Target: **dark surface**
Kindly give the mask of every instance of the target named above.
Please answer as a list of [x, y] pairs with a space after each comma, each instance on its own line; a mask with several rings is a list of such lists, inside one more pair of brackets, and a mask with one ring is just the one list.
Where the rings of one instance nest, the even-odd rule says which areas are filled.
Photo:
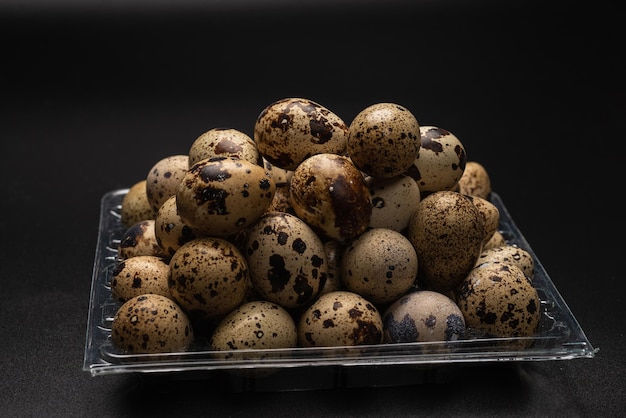
[[[0, 118], [2, 198], [0, 276], [0, 416], [128, 416], [145, 414], [203, 416], [590, 416], [618, 416], [625, 408], [624, 265], [623, 162], [625, 154], [623, 65], [617, 11], [601, 2], [559, 6], [553, 2], [416, 2], [349, 2], [303, 2], [297, 9], [278, 1], [253, 6], [241, 1], [219, 7], [199, 7], [190, 2], [178, 8], [163, 2], [141, 8], [60, 6], [55, 9], [11, 1], [0, 8], [0, 35], [3, 40], [1, 73]], [[145, 176], [154, 162], [168, 155], [186, 153], [193, 139], [212, 127], [234, 127], [250, 134], [259, 111], [274, 100], [293, 96], [308, 97], [328, 107], [348, 122], [366, 105], [391, 100], [411, 109], [422, 125], [437, 125], [453, 132], [464, 143], [469, 159], [481, 162], [489, 171], [494, 186], [598, 352], [595, 358], [461, 368], [432, 383], [386, 387], [263, 393], [232, 391], [203, 380], [169, 381], [126, 375], [92, 377], [81, 368], [101, 196], [112, 189], [128, 187]]]

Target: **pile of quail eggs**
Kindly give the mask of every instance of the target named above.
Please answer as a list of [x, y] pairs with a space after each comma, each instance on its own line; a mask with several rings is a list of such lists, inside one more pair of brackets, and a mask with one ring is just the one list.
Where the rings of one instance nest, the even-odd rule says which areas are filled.
[[492, 189], [487, 171], [479, 162], [468, 161], [463, 144], [454, 134], [438, 126], [421, 126], [408, 108], [395, 103], [377, 103], [363, 109], [349, 125], [322, 104], [303, 98], [285, 98], [266, 106], [255, 120], [253, 138], [233, 128], [212, 128], [191, 141], [188, 154], [167, 156], [150, 167], [146, 177], [130, 187], [121, 205], [121, 221], [127, 229], [121, 239], [110, 285], [113, 298], [120, 303], [112, 324], [111, 341], [124, 353], [157, 353], [186, 351], [201, 337], [210, 350], [223, 351], [226, 358], [233, 350], [308, 347], [327, 347], [460, 340], [469, 334], [503, 338], [533, 336], [540, 320], [538, 293], [533, 286], [533, 257], [524, 249], [508, 244], [498, 229], [500, 211], [488, 200]]

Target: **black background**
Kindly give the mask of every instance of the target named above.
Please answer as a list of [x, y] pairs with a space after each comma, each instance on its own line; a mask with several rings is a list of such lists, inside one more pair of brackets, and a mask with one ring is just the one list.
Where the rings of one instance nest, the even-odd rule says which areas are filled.
[[[616, 416], [626, 407], [622, 392], [626, 385], [624, 352], [623, 217], [624, 95], [620, 18], [610, 2], [496, 1], [301, 1], [197, 2], [135, 2], [76, 2], [56, 3], [7, 1], [0, 8], [1, 65], [0, 120], [0, 233], [0, 414], [7, 416], [127, 416], [143, 414], [205, 416], [499, 416]], [[285, 97], [307, 97], [326, 106], [349, 123], [360, 110], [375, 102], [396, 102], [410, 108], [422, 125], [436, 125], [452, 131], [464, 144], [469, 159], [481, 162], [489, 171], [493, 185], [598, 352], [595, 358], [507, 365], [487, 365], [461, 370], [445, 383], [310, 391], [260, 393], [224, 391], [202, 382], [152, 382], [133, 375], [93, 376], [82, 370], [84, 342], [101, 197], [110, 190], [128, 187], [145, 176], [152, 165], [163, 157], [187, 152], [196, 136], [213, 127], [232, 127], [251, 134], [257, 114], [269, 103]]]

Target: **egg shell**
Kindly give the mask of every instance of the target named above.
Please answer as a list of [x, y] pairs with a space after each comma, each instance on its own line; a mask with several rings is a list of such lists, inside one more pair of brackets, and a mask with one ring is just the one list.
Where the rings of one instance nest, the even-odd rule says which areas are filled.
[[426, 284], [426, 289], [444, 292], [455, 288], [465, 277], [474, 266], [481, 252], [485, 233], [483, 217], [478, 209], [468, 197], [457, 192], [451, 191], [441, 191], [430, 194], [422, 200], [410, 222], [407, 236], [412, 243], [417, 253], [419, 266], [418, 276]]
[[275, 192], [274, 197], [271, 203], [267, 208], [266, 212], [282, 212], [289, 213], [295, 215], [295, 212], [291, 204], [289, 189], [289, 185], [284, 185], [280, 186], [277, 186]]
[[405, 173], [412, 177], [417, 183], [423, 195], [437, 191], [450, 191], [455, 189], [464, 172], [467, 160], [465, 149], [460, 139], [447, 130], [434, 126], [421, 126], [421, 148], [419, 154]]
[[416, 252], [411, 242], [403, 235], [397, 231], [385, 228], [374, 228], [365, 232], [350, 242], [343, 254], [340, 265], [341, 276], [347, 290], [357, 293], [368, 300], [377, 304], [383, 304], [392, 302], [407, 292], [416, 280], [418, 268], [418, 260]]
[[187, 168], [191, 168], [195, 163], [205, 159], [217, 157], [232, 157], [246, 160], [259, 165], [263, 164], [260, 154], [255, 143], [251, 137], [242, 131], [232, 128], [212, 128], [198, 136], [191, 145], [188, 153], [189, 159]]
[[190, 241], [181, 246], [171, 259], [169, 263], [171, 271], [169, 286], [173, 298], [192, 318], [215, 317], [225, 315], [241, 304], [247, 295], [250, 283], [248, 266], [245, 258], [233, 243], [223, 239], [208, 237], [201, 237]]
[[421, 139], [419, 123], [414, 115], [404, 106], [394, 103], [376, 103], [365, 108], [356, 115], [349, 127], [347, 146], [347, 153], [358, 168], [363, 172], [374, 177], [383, 178], [390, 178], [404, 173], [413, 163], [420, 151]]
[[161, 257], [167, 257], [156, 239], [155, 226], [155, 219], [140, 221], [131, 226], [123, 233], [118, 246], [118, 259], [124, 259], [141, 255], [151, 255]]
[[347, 157], [334, 154], [318, 154], [308, 158], [297, 167], [291, 180], [289, 192], [292, 206], [296, 214], [314, 229], [319, 235], [332, 239], [349, 239], [357, 236], [368, 228], [372, 212], [371, 196], [362, 174]]
[[502, 263], [482, 263], [471, 271], [458, 287], [457, 294], [457, 303], [464, 316], [467, 327], [477, 330], [484, 336], [491, 337], [525, 337], [532, 336], [536, 331], [541, 317], [539, 296], [536, 290], [520, 268], [512, 264]]
[[174, 195], [164, 202], [158, 211], [155, 217], [155, 235], [157, 242], [168, 259], [172, 257], [177, 250], [185, 243], [200, 236], [180, 218], [176, 203], [176, 196]]
[[507, 243], [506, 239], [502, 233], [498, 230], [497, 229], [494, 233], [484, 245], [483, 247], [483, 251], [491, 248], [498, 247], [503, 245], [507, 245]]
[[154, 256], [145, 255], [132, 257], [117, 263], [112, 271], [110, 287], [113, 297], [120, 302], [124, 302], [136, 296], [143, 294], [159, 294], [171, 298], [169, 287], [170, 269], [169, 265], [163, 258]]
[[533, 281], [534, 275], [534, 267], [535, 265], [533, 257], [529, 252], [515, 245], [503, 245], [483, 250], [477, 260], [476, 265], [478, 265], [489, 262], [512, 263], [521, 269], [529, 280]]
[[484, 239], [484, 243], [488, 242], [497, 230], [500, 222], [500, 216], [499, 209], [494, 204], [487, 200], [477, 196], [468, 196], [472, 202], [478, 209], [483, 219], [485, 228]]
[[457, 187], [459, 192], [468, 195], [480, 197], [487, 200], [492, 190], [491, 180], [489, 174], [483, 165], [475, 161], [467, 161], [464, 169], [463, 174], [459, 180]]
[[327, 279], [319, 294], [322, 294], [340, 290], [345, 290], [345, 288], [341, 275], [340, 263], [346, 246], [346, 242], [342, 240], [328, 240], [323, 243], [324, 247], [328, 266], [327, 271]]
[[264, 157], [262, 157], [263, 165], [267, 171], [274, 181], [277, 187], [288, 186], [289, 183], [293, 174], [293, 170], [286, 170], [274, 165], [270, 162]]
[[[268, 349], [293, 348], [297, 346], [297, 326], [290, 313], [278, 304], [263, 300], [244, 303], [222, 319], [211, 336], [209, 344], [212, 350], [225, 351], [248, 349]], [[233, 357], [233, 352], [227, 353], [222, 357], [228, 358]]]
[[117, 311], [113, 319], [111, 329], [111, 339], [114, 346], [128, 354], [143, 354], [177, 352], [185, 351], [192, 343], [194, 338], [194, 332], [188, 316], [173, 300], [164, 296], [155, 294], [146, 294], [133, 297], [123, 304]]
[[[465, 336], [465, 322], [463, 314], [455, 301], [449, 297], [438, 292], [423, 290], [406, 294], [397, 300], [383, 312], [384, 338], [384, 343], [432, 342], [437, 341], [446, 342], [455, 341]], [[424, 351], [428, 351], [428, 347], [424, 347]]]
[[131, 186], [123, 198], [120, 211], [120, 219], [123, 225], [127, 227], [127, 228], [138, 222], [150, 219], [154, 219], [155, 213], [147, 198], [146, 186], [147, 180], [144, 179]]
[[287, 308], [296, 308], [304, 306], [316, 298], [326, 281], [328, 265], [324, 244], [316, 233], [303, 221], [297, 217], [288, 213], [274, 212], [265, 215], [249, 229], [244, 253], [250, 270], [250, 280], [252, 285], [263, 298]]
[[416, 182], [410, 177], [406, 175], [400, 175], [392, 178], [377, 178], [370, 176], [365, 178], [366, 183], [371, 195], [372, 205], [373, 208], [369, 226], [372, 228], [387, 228], [402, 232], [407, 229], [411, 217], [415, 211], [421, 199], [420, 191]]
[[375, 305], [358, 294], [348, 291], [336, 291], [321, 295], [312, 305], [303, 312], [298, 322], [298, 344], [303, 347], [324, 347], [353, 346], [379, 344], [383, 342], [383, 326], [381, 314]]
[[171, 196], [177, 193], [180, 183], [189, 169], [189, 159], [188, 155], [173, 155], [164, 158], [155, 163], [148, 173], [146, 180], [146, 190], [147, 198], [155, 214], [162, 204]]
[[266, 211], [273, 200], [276, 189], [276, 185], [264, 168], [249, 161], [233, 158], [217, 157], [200, 161], [190, 168], [181, 183], [176, 195], [178, 212], [183, 222], [192, 228], [199, 235], [204, 236], [227, 237], [247, 228], [258, 220]]
[[348, 127], [339, 116], [324, 106], [309, 99], [296, 97], [291, 97], [278, 100], [265, 107], [258, 116], [254, 128], [254, 140], [262, 156], [272, 164], [286, 170], [294, 170], [303, 161], [310, 156], [321, 153], [344, 154], [347, 145]]

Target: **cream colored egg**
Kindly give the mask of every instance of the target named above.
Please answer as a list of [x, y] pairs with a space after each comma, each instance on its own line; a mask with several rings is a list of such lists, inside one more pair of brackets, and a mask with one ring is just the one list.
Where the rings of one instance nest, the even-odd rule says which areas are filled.
[[155, 228], [155, 219], [140, 221], [131, 226], [123, 233], [118, 246], [118, 259], [127, 259], [131, 257], [142, 255], [150, 255], [167, 258], [167, 256], [164, 252], [156, 239]]
[[394, 177], [403, 173], [410, 168], [420, 151], [421, 139], [419, 123], [414, 115], [405, 107], [395, 103], [376, 103], [364, 109], [358, 113], [350, 124], [347, 145], [347, 153], [358, 168], [363, 172], [374, 177], [387, 178]]
[[177, 352], [185, 351], [193, 343], [194, 333], [189, 317], [174, 301], [164, 296], [155, 294], [146, 294], [133, 297], [123, 304], [117, 311], [113, 319], [111, 330], [111, 340], [115, 347], [128, 354], [143, 354]]
[[262, 165], [262, 160], [255, 143], [251, 137], [242, 131], [232, 128], [212, 128], [199, 136], [195, 139], [190, 148], [188, 154], [189, 158], [188, 167], [190, 168], [199, 161], [210, 158], [219, 157], [232, 157], [246, 160], [258, 165]]
[[354, 165], [349, 158], [340, 155], [323, 153], [315, 155], [306, 159], [296, 169], [291, 180], [289, 192], [292, 206], [296, 214], [314, 229], [320, 235], [333, 239], [349, 239], [357, 236], [366, 230], [369, 225], [372, 212], [371, 196], [362, 174]]
[[343, 254], [340, 265], [341, 276], [347, 290], [357, 293], [368, 300], [377, 304], [383, 304], [392, 302], [407, 292], [413, 285], [416, 279], [418, 270], [418, 260], [416, 252], [411, 242], [398, 231], [384, 228], [373, 228], [363, 233], [349, 244]]
[[507, 244], [506, 238], [504, 236], [499, 230], [496, 230], [486, 243], [485, 243], [483, 247], [483, 251], [492, 248], [501, 246]]
[[221, 158], [217, 157], [200, 161], [190, 168], [181, 183], [176, 196], [177, 209], [181, 219], [199, 235], [207, 236], [228, 237], [247, 228], [258, 220], [266, 211], [273, 200], [276, 189], [276, 185], [264, 168], [249, 161], [233, 158]]
[[[446, 342], [455, 341], [465, 336], [465, 321], [461, 310], [451, 298], [438, 292], [423, 290], [418, 290], [401, 297], [386, 309], [383, 315], [384, 333], [384, 339], [385, 343], [432, 342], [437, 341]], [[428, 347], [424, 347], [424, 351], [428, 351]]]
[[462, 282], [457, 291], [457, 304], [463, 313], [467, 327], [478, 331], [479, 335], [490, 337], [527, 337], [535, 334], [541, 317], [540, 306], [540, 301], [537, 291], [521, 269], [513, 264], [487, 262], [480, 265], [473, 269]]
[[343, 154], [346, 148], [348, 132], [348, 127], [340, 117], [324, 106], [309, 99], [296, 97], [282, 99], [272, 103], [262, 110], [257, 118], [254, 128], [254, 140], [262, 156], [273, 165], [286, 170], [294, 170], [303, 161], [310, 156], [321, 153]]
[[303, 221], [297, 217], [288, 213], [274, 212], [265, 215], [249, 229], [245, 246], [245, 256], [250, 269], [250, 281], [257, 292], [265, 299], [287, 308], [297, 308], [305, 306], [315, 299], [324, 285], [327, 278], [328, 265], [324, 245], [318, 235]]
[[460, 139], [447, 130], [434, 126], [421, 126], [420, 130], [421, 134], [421, 148], [419, 154], [412, 164], [406, 171], [417, 183], [422, 193], [426, 194], [438, 191], [447, 191], [454, 190], [463, 174], [467, 160], [465, 149]]
[[193, 229], [183, 222], [178, 213], [176, 201], [176, 196], [174, 195], [164, 202], [155, 217], [155, 236], [158, 243], [162, 250], [168, 258], [172, 257], [177, 250], [185, 243], [200, 236]]
[[417, 253], [419, 266], [418, 276], [424, 283], [427, 289], [443, 292], [454, 289], [474, 266], [481, 252], [485, 233], [484, 221], [480, 212], [469, 197], [453, 191], [441, 191], [430, 194], [421, 201], [410, 223], [407, 236], [412, 243]]
[[500, 213], [498, 208], [494, 204], [487, 200], [477, 196], [471, 196], [467, 195], [477, 208], [483, 218], [485, 230], [484, 239], [485, 243], [489, 241], [497, 230], [499, 225], [500, 219]]
[[372, 228], [385, 228], [392, 229], [396, 231], [403, 231], [407, 229], [411, 217], [415, 211], [421, 199], [420, 191], [416, 182], [410, 177], [406, 175], [401, 175], [391, 178], [377, 178], [370, 176], [366, 177], [365, 181], [370, 191], [372, 202], [372, 213], [369, 226]]
[[171, 196], [177, 193], [179, 186], [189, 167], [189, 159], [188, 155], [173, 155], [164, 158], [155, 163], [148, 173], [146, 180], [146, 188], [147, 198], [155, 214], [162, 204]]
[[147, 198], [146, 186], [147, 180], [144, 179], [131, 186], [126, 194], [123, 198], [120, 211], [121, 221], [124, 226], [129, 227], [138, 222], [150, 219], [154, 219], [155, 213]]
[[476, 266], [488, 262], [512, 263], [521, 269], [529, 280], [533, 281], [534, 275], [534, 268], [535, 264], [531, 253], [515, 245], [505, 245], [507, 244], [483, 250], [476, 262]]
[[110, 284], [112, 295], [118, 301], [124, 302], [136, 296], [143, 294], [159, 294], [171, 298], [169, 287], [170, 269], [169, 264], [160, 257], [145, 255], [128, 258], [116, 264], [112, 271], [111, 284]]
[[481, 197], [487, 200], [492, 190], [491, 182], [489, 174], [483, 165], [475, 161], [467, 161], [463, 174], [459, 180], [458, 185], [458, 191], [463, 194]]
[[[293, 348], [297, 346], [297, 326], [290, 313], [278, 304], [262, 300], [244, 303], [226, 316], [221, 320], [212, 334], [209, 343], [211, 350], [224, 351], [258, 349], [270, 349]], [[233, 353], [226, 353], [223, 357], [228, 358], [232, 357]]]
[[249, 284], [249, 269], [245, 258], [233, 243], [223, 239], [208, 237], [201, 237], [187, 242], [174, 254], [169, 263], [171, 270], [170, 291], [174, 300], [187, 312], [195, 318], [212, 318], [226, 315], [242, 303], [248, 294]]
[[301, 347], [320, 347], [353, 346], [379, 344], [383, 342], [383, 326], [381, 314], [373, 303], [355, 293], [347, 291], [336, 291], [321, 295], [300, 317], [298, 324], [298, 342]]

